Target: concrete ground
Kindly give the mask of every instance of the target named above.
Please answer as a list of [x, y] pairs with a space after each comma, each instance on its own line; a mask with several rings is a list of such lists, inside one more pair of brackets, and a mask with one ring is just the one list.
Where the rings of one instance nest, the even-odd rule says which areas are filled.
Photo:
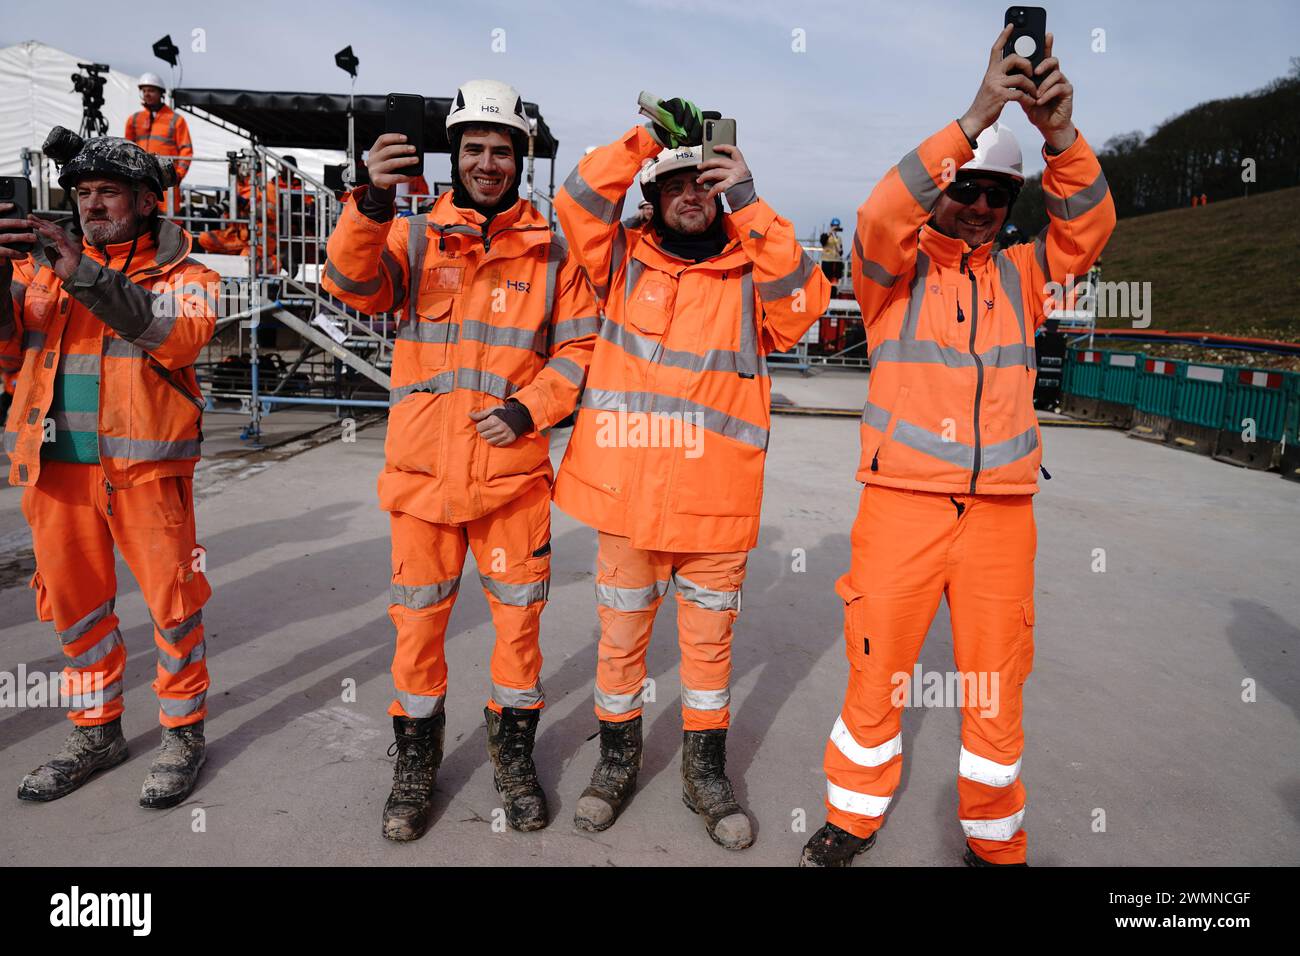
[[[436, 823], [421, 842], [397, 847], [379, 837], [379, 814], [389, 783], [391, 626], [385, 614], [389, 570], [386, 516], [374, 504], [384, 427], [361, 430], [354, 443], [331, 440], [291, 457], [207, 460], [197, 481], [198, 519], [215, 593], [205, 610], [211, 673], [208, 763], [191, 801], [168, 812], [145, 811], [135, 803], [157, 738], [151, 630], [137, 588], [123, 567], [117, 608], [129, 650], [125, 722], [132, 758], [56, 804], [32, 805], [11, 797], [20, 777], [57, 749], [67, 729], [61, 710], [0, 709], [0, 781], [11, 802], [0, 818], [0, 864], [394, 864], [789, 865], [823, 815], [822, 752], [844, 690], [841, 606], [831, 587], [849, 560], [849, 530], [857, 504], [857, 429], [853, 419], [775, 417], [768, 463], [763, 534], [752, 558], [735, 645], [729, 773], [758, 824], [757, 844], [741, 854], [715, 847], [679, 798], [680, 722], [673, 603], [665, 603], [648, 656], [657, 694], [646, 710], [646, 753], [639, 791], [615, 827], [599, 836], [575, 832], [571, 814], [598, 753], [591, 696], [597, 631], [592, 588], [595, 533], [555, 511], [552, 597], [542, 623], [547, 703], [536, 755], [555, 821], [540, 833], [496, 832], [482, 716], [492, 633], [485, 602], [471, 570], [450, 624], [446, 756], [438, 781]], [[1026, 695], [1028, 830], [1033, 865], [1283, 865], [1300, 859], [1300, 485], [1098, 429], [1044, 429], [1045, 463], [1054, 476], [1038, 495], [1037, 653]], [[950, 708], [909, 709], [904, 715], [904, 781], [877, 846], [857, 866], [954, 865], [963, 850], [955, 799], [959, 712]], [[0, 670], [60, 667], [57, 638], [34, 618], [17, 489], [0, 492]], [[808, 405], [860, 405], [866, 378], [835, 373], [809, 379], [778, 372], [774, 389]], [[947, 614], [942, 606], [920, 660], [927, 672], [953, 669]], [[792, 571], [793, 549], [806, 552], [806, 572]], [[1105, 550], [1105, 573], [1092, 570], [1098, 548]], [[568, 433], [552, 436], [557, 462]]]

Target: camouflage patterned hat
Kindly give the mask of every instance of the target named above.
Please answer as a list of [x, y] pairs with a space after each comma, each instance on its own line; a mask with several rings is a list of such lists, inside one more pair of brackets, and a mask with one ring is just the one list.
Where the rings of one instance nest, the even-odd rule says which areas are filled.
[[[67, 191], [87, 176], [106, 176], [146, 185], [162, 199], [166, 188], [174, 184], [174, 174], [170, 162], [147, 152], [135, 143], [120, 137], [102, 137], [84, 141], [69, 160], [61, 167], [58, 184]], [[61, 127], [55, 127], [47, 139], [47, 143], [60, 139], [67, 144], [69, 136], [78, 137]]]

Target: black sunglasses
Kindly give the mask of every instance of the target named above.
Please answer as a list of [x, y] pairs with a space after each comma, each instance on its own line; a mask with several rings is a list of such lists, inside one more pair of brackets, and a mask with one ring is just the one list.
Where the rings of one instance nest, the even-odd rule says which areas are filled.
[[973, 205], [982, 193], [985, 197], [987, 205], [991, 208], [1003, 208], [1009, 205], [1014, 197], [1013, 191], [1004, 185], [982, 185], [974, 180], [959, 180], [948, 187], [945, 193], [949, 198], [963, 205]]

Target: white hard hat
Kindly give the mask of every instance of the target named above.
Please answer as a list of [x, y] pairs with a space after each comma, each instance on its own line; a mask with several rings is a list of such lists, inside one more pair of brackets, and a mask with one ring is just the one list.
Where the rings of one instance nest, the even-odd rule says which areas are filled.
[[1008, 176], [1023, 184], [1024, 180], [1022, 154], [1018, 141], [1010, 129], [998, 121], [979, 134], [973, 158], [962, 166], [961, 170], [983, 172]]
[[520, 131], [526, 136], [530, 133], [529, 121], [525, 113], [520, 95], [511, 85], [493, 80], [472, 80], [459, 87], [447, 117], [446, 126], [449, 131], [456, 125], [471, 123], [489, 123], [501, 125]]
[[138, 87], [153, 86], [165, 91], [166, 87], [163, 81], [157, 74], [151, 72], [147, 72], [140, 77]]
[[664, 149], [653, 159], [646, 162], [640, 173], [640, 183], [643, 185], [656, 183], [660, 178], [678, 170], [699, 166], [702, 161], [702, 146], [692, 146], [673, 149]]

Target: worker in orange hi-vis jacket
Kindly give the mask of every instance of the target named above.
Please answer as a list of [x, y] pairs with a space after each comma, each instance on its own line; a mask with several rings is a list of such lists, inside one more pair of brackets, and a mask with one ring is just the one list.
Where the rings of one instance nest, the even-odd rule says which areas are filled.
[[180, 214], [180, 183], [188, 172], [193, 151], [192, 141], [185, 119], [164, 102], [165, 88], [162, 80], [156, 73], [144, 73], [137, 86], [140, 92], [142, 108], [127, 119], [124, 137], [140, 146], [148, 152], [158, 155], [176, 157], [172, 162], [176, 184], [165, 194], [163, 210], [164, 215], [175, 216]]
[[402, 134], [381, 134], [366, 159], [371, 185], [355, 188], [328, 243], [324, 287], [363, 312], [401, 312], [393, 359], [385, 465], [379, 480], [380, 506], [391, 515], [392, 577], [389, 613], [398, 634], [392, 669], [396, 694], [391, 706], [397, 755], [392, 790], [383, 811], [383, 835], [392, 840], [415, 840], [428, 829], [436, 771], [441, 760], [448, 679], [443, 644], [467, 550], [473, 550], [496, 632], [486, 713], [488, 751], [508, 822], [515, 830], [540, 830], [550, 819], [531, 753], [543, 703], [539, 630], [550, 582], [550, 492], [552, 473], [544, 430], [571, 415], [582, 389], [599, 325], [589, 284], [565, 244], [531, 203], [517, 195], [530, 129], [519, 94], [505, 83], [480, 79], [460, 87], [447, 119], [454, 189], [439, 196], [429, 214], [396, 218], [395, 188], [416, 158]]
[[[652, 624], [671, 582], [676, 588], [681, 665], [683, 799], [703, 819], [710, 838], [731, 850], [752, 845], [753, 829], [725, 773], [726, 738], [730, 720], [731, 643], [749, 551], [757, 541], [771, 407], [766, 354], [793, 346], [830, 301], [828, 282], [801, 248], [792, 225], [760, 198], [742, 154], [733, 146], [719, 145], [717, 157], [702, 161], [700, 111], [678, 98], [661, 104], [672, 127], [635, 128], [583, 158], [556, 197], [556, 211], [569, 242], [603, 300], [604, 316], [583, 399], [555, 488], [556, 505], [598, 531], [596, 598], [601, 629], [595, 685], [595, 712], [600, 724], [600, 759], [574, 813], [577, 827], [596, 832], [612, 825], [634, 789], [642, 751], [642, 696]], [[625, 193], [637, 177], [653, 208], [650, 222], [629, 225], [619, 219]]]
[[[1001, 54], [1010, 26], [995, 41], [980, 89], [966, 113], [927, 139], [889, 170], [859, 210], [851, 277], [866, 325], [872, 373], [861, 423], [860, 506], [851, 536], [852, 565], [835, 586], [844, 603], [848, 688], [825, 750], [827, 823], [808, 840], [800, 865], [845, 866], [873, 845], [902, 772], [901, 716], [913, 668], [942, 596], [949, 604], [957, 669], [963, 676], [961, 747], [957, 770], [958, 818], [967, 839], [966, 862], [973, 866], [1025, 864], [1022, 691], [1033, 658], [1035, 528], [1032, 507], [1042, 457], [1033, 397], [1036, 374], [1034, 332], [1045, 320], [1045, 298], [1089, 271], [1116, 223], [1113, 201], [1097, 158], [1072, 122], [1073, 89], [1051, 53], [1051, 34], [1034, 83], [1028, 59]], [[1049, 224], [1034, 241], [994, 252], [993, 243], [1024, 180], [1019, 144], [998, 117], [1015, 101], [1044, 139], [1043, 191]]]

